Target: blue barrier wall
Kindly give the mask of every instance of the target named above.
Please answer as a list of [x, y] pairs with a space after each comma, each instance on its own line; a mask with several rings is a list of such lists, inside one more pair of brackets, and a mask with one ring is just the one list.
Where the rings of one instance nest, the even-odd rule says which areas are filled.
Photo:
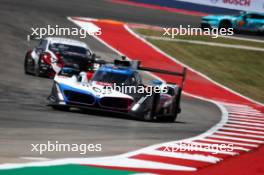
[[171, 0], [131, 0], [129, 1], [141, 3], [148, 4], [165, 7], [181, 9], [194, 11], [206, 13], [213, 14], [230, 14], [239, 13], [239, 10], [235, 10], [224, 8], [209, 6], [186, 2]]

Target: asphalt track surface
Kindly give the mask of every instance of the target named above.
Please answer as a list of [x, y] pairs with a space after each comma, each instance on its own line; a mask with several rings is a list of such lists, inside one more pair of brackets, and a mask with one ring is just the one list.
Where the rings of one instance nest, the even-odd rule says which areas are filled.
[[[183, 110], [176, 123], [151, 123], [134, 120], [113, 114], [93, 112], [85, 112], [77, 110], [70, 112], [55, 111], [46, 106], [47, 102], [46, 99], [50, 91], [52, 80], [48, 79], [25, 75], [23, 71], [23, 63], [24, 55], [28, 47], [26, 36], [31, 33], [30, 27], [40, 27], [50, 25], [58, 25], [61, 27], [76, 27], [65, 18], [68, 16], [78, 16], [115, 19], [124, 21], [169, 26], [176, 24], [193, 24], [197, 23], [198, 17], [193, 17], [141, 8], [116, 4], [112, 4], [104, 1], [84, 0], [74, 1], [56, 0], [37, 0], [33, 1], [9, 0], [0, 0], [0, 37], [1, 41], [0, 50], [0, 139], [0, 163], [29, 161], [20, 158], [23, 157], [44, 157], [51, 158], [99, 156], [113, 155], [132, 151], [153, 144], [195, 136], [207, 130], [220, 120], [221, 114], [218, 108], [213, 104], [188, 97], [184, 97], [182, 104]], [[77, 144], [102, 144], [103, 151], [99, 152], [90, 152], [85, 155], [81, 155], [75, 152], [58, 152], [46, 153], [42, 155], [36, 152], [31, 152], [32, 146], [29, 144], [46, 143], [48, 140], [62, 143]], [[83, 40], [98, 54], [108, 58], [114, 58], [117, 56], [113, 52], [94, 39], [89, 38]]]

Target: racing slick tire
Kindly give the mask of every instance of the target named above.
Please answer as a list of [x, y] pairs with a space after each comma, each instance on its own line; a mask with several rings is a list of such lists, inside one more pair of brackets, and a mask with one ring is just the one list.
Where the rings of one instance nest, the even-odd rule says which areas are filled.
[[227, 29], [232, 28], [232, 26], [231, 22], [227, 20], [222, 20], [224, 21], [221, 21], [219, 25], [219, 29]]
[[176, 97], [174, 102], [173, 105], [172, 114], [166, 117], [166, 121], [169, 122], [175, 122], [175, 119], [176, 121], [178, 115], [181, 111], [180, 104], [182, 92], [182, 90], [183, 89], [179, 88], [178, 87]]
[[[29, 66], [28, 68], [29, 64], [29, 62], [30, 56], [29, 58], [28, 53], [25, 57], [24, 62], [24, 73], [28, 75], [31, 74], [32, 74], [29, 70]], [[35, 63], [33, 61], [35, 60], [32, 60], [32, 63]]]
[[70, 107], [66, 106], [55, 105], [51, 105], [51, 107], [55, 110], [63, 111], [67, 111], [71, 108]]
[[155, 92], [152, 96], [150, 105], [150, 109], [145, 112], [142, 114], [144, 122], [145, 121], [154, 121], [156, 118], [155, 119], [156, 115], [156, 109], [159, 102], [160, 96], [160, 94], [156, 93]]
[[30, 74], [28, 71], [28, 59], [30, 59], [26, 56], [24, 60], [24, 73], [26, 74]]

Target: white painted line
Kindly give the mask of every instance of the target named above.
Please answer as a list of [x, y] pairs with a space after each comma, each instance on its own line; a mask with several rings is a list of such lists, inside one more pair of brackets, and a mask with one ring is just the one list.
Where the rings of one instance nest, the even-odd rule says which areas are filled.
[[239, 104], [237, 103], [238, 104], [233, 103], [221, 102], [221, 104], [226, 105], [224, 106], [228, 108], [232, 108], [237, 109], [235, 108], [240, 109], [255, 109], [251, 106]]
[[260, 111], [253, 108], [237, 107], [231, 107], [225, 106], [228, 111], [232, 110], [230, 111], [234, 110], [238, 110], [239, 112], [239, 110], [243, 111], [244, 110], [251, 111], [255, 111], [260, 112]]
[[240, 49], [253, 51], [257, 51], [264, 52], [264, 49], [259, 47], [254, 47], [242, 45], [227, 44], [214, 42], [209, 42], [198, 40], [181, 39], [162, 37], [153, 36], [141, 35], [143, 38], [155, 40], [159, 40], [171, 42], [175, 42], [188, 43], [193, 44], [204, 45], [216, 47], [222, 47], [227, 48]]
[[253, 122], [264, 123], [264, 121], [262, 120], [249, 119], [236, 117], [230, 117], [229, 119], [233, 120], [240, 121]]
[[255, 112], [245, 111], [236, 111], [232, 110], [234, 111], [230, 110], [228, 111], [231, 113], [239, 113], [252, 114], [260, 115], [261, 113], [262, 115], [264, 114], [259, 111]]
[[242, 106], [238, 106], [230, 105], [222, 104], [228, 109], [249, 109], [253, 110], [254, 108], [250, 106], [246, 106], [244, 105]]
[[[246, 115], [240, 114], [232, 114], [234, 113], [230, 114], [231, 115], [239, 115], [253, 117], [259, 117], [259, 118], [263, 117], [264, 119], [264, 114], [262, 113], [261, 112], [262, 116], [255, 116], [244, 114]], [[227, 108], [227, 110], [228, 110], [228, 109]]]
[[230, 39], [240, 40], [245, 41], [256, 42], [260, 43], [264, 43], [264, 41], [263, 40], [255, 39], [241, 37], [233, 36], [227, 36], [219, 35], [219, 37]]
[[258, 115], [263, 115], [263, 113], [259, 112], [251, 111], [253, 112], [249, 111], [243, 111], [233, 110], [229, 110], [227, 109], [229, 113], [241, 113], [253, 115], [255, 114]]
[[225, 105], [226, 108], [232, 110], [252, 110], [255, 111], [253, 110], [260, 111], [250, 106], [235, 106]]
[[264, 132], [264, 128], [258, 127], [249, 126], [245, 125], [241, 125], [231, 124], [228, 123], [224, 126], [235, 127], [244, 128], [249, 129], [253, 129], [257, 130], [255, 129], [259, 130], [263, 130]]
[[165, 163], [161, 163], [150, 161], [141, 160], [137, 159], [125, 158], [121, 158], [119, 159], [113, 159], [112, 161], [100, 159], [96, 159], [87, 163], [87, 165], [97, 165], [116, 167], [120, 167], [125, 168], [123, 167], [132, 168], [139, 168], [150, 169], [169, 170], [188, 171], [196, 171], [197, 169], [193, 167], [184, 166], [178, 165], [174, 165]]
[[221, 128], [222, 129], [232, 131], [245, 132], [249, 133], [260, 134], [264, 135], [264, 132], [251, 130], [244, 129], [240, 129], [225, 127]]
[[186, 153], [182, 152], [184, 153], [172, 152], [174, 153], [170, 152], [162, 151], [152, 150], [154, 151], [150, 151], [143, 154], [145, 154], [159, 156], [163, 156], [167, 157], [183, 159], [190, 160], [200, 161], [205, 162], [212, 163], [216, 163], [220, 161], [221, 161], [221, 159], [216, 157], [203, 155], [201, 154], [192, 154]]
[[214, 138], [225, 139], [232, 140], [241, 141], [250, 142], [257, 143], [261, 144], [264, 143], [264, 141], [256, 140], [252, 139], [248, 139], [235, 137], [225, 136], [217, 135], [213, 135], [209, 137]]
[[234, 103], [224, 102], [220, 102], [221, 104], [227, 107], [247, 107], [251, 108], [252, 107], [247, 105]]
[[229, 113], [234, 114], [240, 113], [239, 114], [243, 113], [245, 115], [263, 115], [263, 113], [259, 112], [255, 112], [245, 111], [231, 110], [229, 110], [227, 109]]
[[20, 157], [20, 159], [29, 160], [43, 161], [51, 160], [51, 159], [43, 157]]
[[239, 118], [250, 119], [254, 119], [264, 121], [264, 117], [256, 117], [241, 115], [237, 115], [231, 114], [228, 116], [233, 117]]
[[256, 138], [260, 138], [264, 139], [264, 136], [255, 135], [249, 134], [244, 134], [231, 132], [219, 131], [218, 131], [215, 133], [221, 134], [235, 136], [243, 136], [240, 138], [249, 137]]
[[264, 115], [261, 113], [252, 113], [238, 112], [230, 112], [230, 114], [244, 115], [253, 116], [255, 116], [264, 117]]
[[234, 121], [231, 119], [230, 118], [228, 122], [230, 123], [242, 125], [246, 125], [259, 126], [264, 126], [264, 124], [253, 123], [249, 122], [244, 122]]
[[226, 109], [230, 112], [242, 112], [255, 113], [262, 113], [258, 110], [252, 109], [228, 109], [228, 108]]
[[205, 141], [217, 143], [232, 144], [241, 146], [254, 147], [255, 147], [255, 148], [259, 146], [260, 145], [254, 144], [245, 143], [239, 142], [227, 141], [223, 140], [209, 139], [201, 139], [201, 141]]
[[[120, 156], [126, 157], [130, 157], [139, 154], [143, 154], [151, 150], [155, 150], [161, 147], [169, 146], [173, 146], [175, 144], [186, 142], [191, 142], [197, 140], [199, 140], [212, 135], [216, 131], [220, 128], [222, 128], [226, 123], [228, 119], [228, 114], [224, 107], [213, 101], [209, 101], [212, 102], [218, 106], [222, 113], [222, 116], [221, 121], [210, 129], [206, 131], [206, 132], [194, 137], [186, 139], [176, 141], [166, 142], [168, 143], [163, 143], [151, 146], [135, 151], [127, 153], [126, 153]], [[205, 100], [207, 99], [202, 99]]]

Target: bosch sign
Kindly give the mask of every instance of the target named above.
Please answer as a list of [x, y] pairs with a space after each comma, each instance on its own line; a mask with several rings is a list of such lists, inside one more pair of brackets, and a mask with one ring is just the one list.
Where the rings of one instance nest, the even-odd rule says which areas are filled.
[[[166, 0], [169, 1], [179, 1], [202, 5], [207, 6], [208, 6], [209, 9], [211, 5], [213, 7], [218, 7], [222, 8], [231, 9], [242, 11], [247, 11], [263, 13], [264, 11], [264, 0]], [[163, 1], [165, 0], [161, 0], [159, 1]]]
[[248, 6], [248, 8], [251, 4], [251, 0], [223, 0], [224, 5], [225, 4], [229, 4], [241, 6]]

